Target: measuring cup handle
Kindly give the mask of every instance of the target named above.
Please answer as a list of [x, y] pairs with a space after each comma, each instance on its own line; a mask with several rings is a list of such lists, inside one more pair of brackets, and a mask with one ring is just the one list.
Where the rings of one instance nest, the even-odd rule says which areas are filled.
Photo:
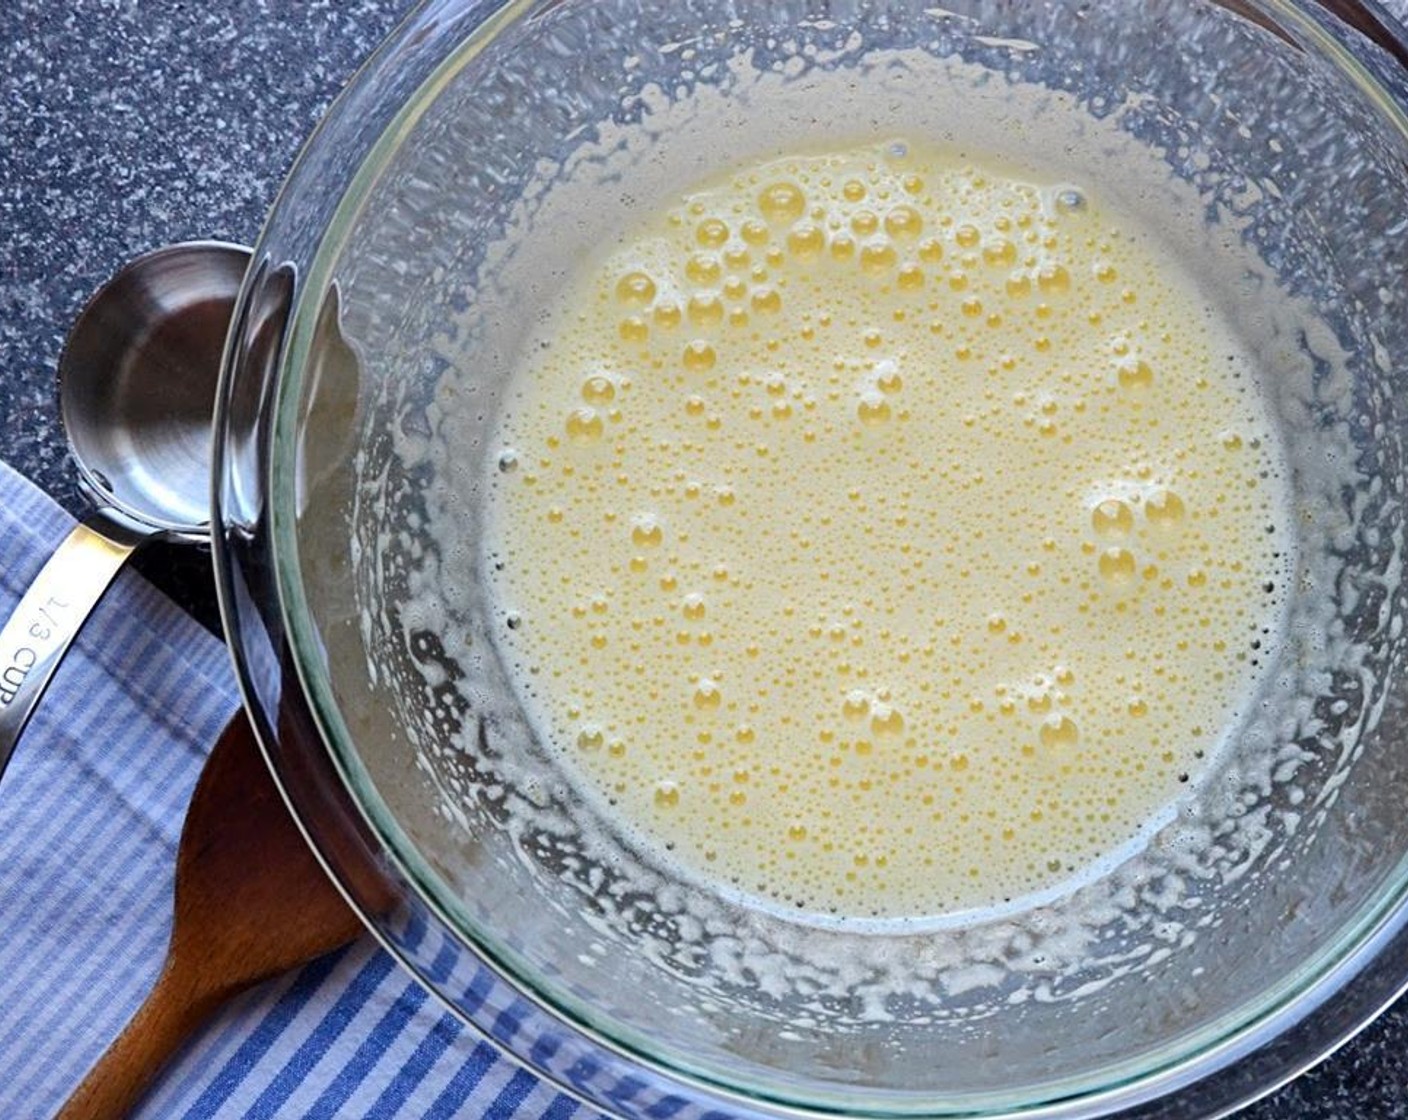
[[19, 738], [64, 654], [117, 572], [143, 538], [106, 519], [100, 512], [75, 527], [43, 567], [0, 632], [0, 777], [4, 772]]

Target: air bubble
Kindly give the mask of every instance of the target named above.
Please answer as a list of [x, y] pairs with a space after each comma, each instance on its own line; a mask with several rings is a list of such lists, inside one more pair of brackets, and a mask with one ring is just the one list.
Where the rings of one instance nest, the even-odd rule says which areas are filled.
[[896, 251], [888, 241], [873, 241], [867, 243], [862, 247], [860, 257], [861, 266], [864, 271], [873, 275], [885, 272], [893, 268], [896, 262]]
[[712, 369], [716, 362], [717, 358], [715, 350], [708, 342], [701, 340], [696, 340], [689, 343], [683, 351], [682, 360], [685, 369], [696, 372]]
[[[711, 292], [693, 295], [688, 301], [687, 314], [689, 321], [696, 326], [708, 326], [720, 324], [724, 317], [724, 305], [717, 294]], [[689, 360], [687, 350], [686, 365]]]
[[1057, 714], [1048, 717], [1041, 723], [1040, 738], [1043, 745], [1050, 748], [1067, 747], [1075, 745], [1079, 739], [1079, 732], [1076, 724], [1069, 716]]
[[685, 272], [688, 279], [693, 282], [700, 285], [712, 285], [717, 283], [722, 273], [722, 267], [717, 257], [712, 254], [700, 253], [690, 258], [686, 265]]
[[799, 219], [805, 211], [806, 200], [803, 192], [794, 184], [786, 182], [778, 182], [767, 187], [760, 193], [758, 201], [759, 209], [768, 220], [776, 222]]
[[798, 222], [788, 233], [787, 244], [789, 249], [800, 261], [817, 257], [826, 247], [826, 237], [821, 228], [810, 222]]
[[1092, 512], [1091, 519], [1093, 528], [1098, 535], [1106, 537], [1123, 537], [1131, 533], [1134, 527], [1134, 515], [1129, 506], [1120, 499], [1111, 498], [1102, 501], [1096, 505]]
[[581, 390], [581, 397], [588, 405], [604, 405], [609, 403], [615, 398], [616, 392], [614, 383], [610, 378], [603, 375], [593, 375], [584, 380]]
[[885, 216], [884, 225], [887, 234], [896, 239], [916, 238], [923, 229], [923, 221], [917, 210], [907, 205], [899, 205], [891, 209]]
[[740, 234], [744, 241], [751, 245], [760, 245], [765, 243], [769, 240], [770, 232], [766, 224], [755, 219], [749, 219], [743, 223], [740, 229]]
[[857, 415], [862, 424], [873, 427], [885, 424], [891, 417], [891, 406], [879, 392], [862, 394], [857, 406]]
[[709, 218], [700, 223], [696, 230], [696, 240], [701, 246], [714, 249], [720, 248], [728, 241], [730, 234], [729, 228], [725, 222], [717, 218]]
[[573, 410], [569, 413], [565, 423], [565, 429], [568, 436], [573, 442], [584, 444], [595, 442], [600, 439], [604, 431], [604, 425], [600, 414], [591, 406], [584, 406]]
[[656, 548], [662, 544], [664, 539], [663, 526], [651, 515], [647, 514], [638, 517], [632, 527], [631, 538], [634, 544], [640, 547]]
[[754, 290], [751, 299], [752, 308], [757, 311], [771, 314], [780, 311], [782, 304], [781, 296], [775, 289], [768, 287], [760, 287]]
[[1017, 253], [1016, 246], [1009, 240], [1002, 238], [985, 243], [982, 251], [984, 262], [991, 266], [1011, 266], [1017, 262]]
[[628, 306], [646, 306], [654, 299], [657, 290], [655, 282], [648, 274], [639, 271], [626, 274], [618, 282], [616, 292], [619, 301]]
[[870, 726], [872, 733], [878, 736], [891, 735], [896, 735], [904, 730], [904, 720], [901, 712], [897, 709], [887, 705], [876, 705], [871, 711]]
[[910, 291], [922, 288], [925, 282], [925, 275], [921, 267], [914, 263], [906, 263], [900, 267], [897, 277], [897, 283], [901, 289]]
[[1037, 283], [1040, 290], [1044, 293], [1052, 294], [1067, 292], [1070, 287], [1070, 275], [1063, 265], [1055, 263], [1048, 263], [1037, 270]]
[[1184, 518], [1185, 512], [1184, 504], [1177, 494], [1167, 489], [1160, 489], [1154, 491], [1145, 498], [1144, 509], [1146, 517], [1152, 524], [1160, 526], [1170, 526], [1179, 522]]
[[593, 751], [601, 749], [605, 743], [605, 735], [600, 727], [592, 724], [582, 726], [577, 737], [577, 746], [584, 751]]
[[1117, 582], [1128, 581], [1134, 577], [1137, 565], [1133, 553], [1128, 549], [1120, 547], [1110, 547], [1101, 552], [1099, 560], [1099, 570], [1106, 579]]
[[1117, 368], [1119, 385], [1127, 389], [1146, 389], [1152, 385], [1154, 377], [1152, 369], [1148, 363], [1141, 359], [1118, 363]]
[[662, 808], [674, 808], [680, 803], [680, 790], [678, 784], [669, 780], [662, 780], [657, 784], [654, 794], [654, 800], [656, 805]]

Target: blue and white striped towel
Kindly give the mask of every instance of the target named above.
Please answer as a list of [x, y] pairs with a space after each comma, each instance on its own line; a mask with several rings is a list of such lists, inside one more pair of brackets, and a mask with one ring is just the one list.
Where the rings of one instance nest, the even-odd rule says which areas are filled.
[[[121, 575], [67, 657], [0, 786], [0, 1118], [24, 1120], [51, 1116], [146, 995], [164, 954], [169, 928], [175, 850], [187, 802], [205, 756], [238, 702], [225, 648], [135, 574]], [[469, 1117], [568, 1120], [579, 1107], [516, 1066], [442, 1010], [368, 938], [238, 999], [177, 1059], [137, 1113], [141, 1118], [274, 1117]], [[73, 523], [50, 499], [0, 462], [0, 620], [8, 616], [21, 592]]]

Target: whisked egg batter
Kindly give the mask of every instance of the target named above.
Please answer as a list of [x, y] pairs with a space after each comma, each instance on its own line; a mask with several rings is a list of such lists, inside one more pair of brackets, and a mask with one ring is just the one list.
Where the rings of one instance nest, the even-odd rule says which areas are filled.
[[1243, 714], [1275, 628], [1288, 558], [1278, 451], [1236, 330], [1205, 302], [1181, 262], [1090, 189], [908, 141], [800, 156], [737, 170], [701, 185], [586, 267], [558, 306], [549, 335], [523, 355], [504, 414], [488, 547], [523, 697], [575, 782], [623, 830], [666, 862], [764, 904], [859, 919], [935, 916], [1001, 905], [1060, 887], [1118, 857], [1161, 822]]

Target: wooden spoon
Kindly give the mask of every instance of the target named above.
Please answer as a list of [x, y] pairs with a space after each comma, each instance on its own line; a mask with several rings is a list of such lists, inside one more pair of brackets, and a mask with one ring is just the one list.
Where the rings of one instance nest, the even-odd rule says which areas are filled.
[[95, 1065], [58, 1115], [58, 1120], [115, 1120], [129, 1115], [161, 1068], [224, 1002], [253, 985], [297, 967], [354, 939], [364, 928], [315, 857], [282, 801], [242, 712], [236, 715], [218, 740], [196, 786], [182, 832], [177, 856], [173, 929], [165, 963], [153, 989], [132, 1020]]

